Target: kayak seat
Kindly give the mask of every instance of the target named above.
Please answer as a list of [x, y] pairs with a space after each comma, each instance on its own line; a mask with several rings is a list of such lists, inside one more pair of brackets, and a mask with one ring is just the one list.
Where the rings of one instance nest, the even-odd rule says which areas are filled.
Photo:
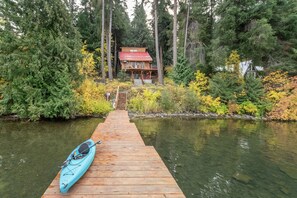
[[78, 150], [79, 153], [83, 155], [87, 155], [89, 153], [90, 149], [88, 144], [86, 143], [82, 143], [84, 144], [81, 144]]

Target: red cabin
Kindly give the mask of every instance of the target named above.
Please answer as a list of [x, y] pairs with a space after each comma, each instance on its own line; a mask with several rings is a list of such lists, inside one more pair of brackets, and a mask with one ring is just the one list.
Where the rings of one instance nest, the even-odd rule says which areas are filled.
[[120, 61], [121, 69], [129, 74], [131, 78], [134, 82], [136, 84], [152, 83], [153, 79], [157, 79], [157, 69], [156, 67], [152, 67], [152, 58], [146, 50], [146, 48], [138, 47], [122, 47], [120, 52], [119, 53], [119, 59]]

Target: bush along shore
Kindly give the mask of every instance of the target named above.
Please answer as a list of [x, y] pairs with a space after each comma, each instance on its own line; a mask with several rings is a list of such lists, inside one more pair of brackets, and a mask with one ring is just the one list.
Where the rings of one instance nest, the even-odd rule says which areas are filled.
[[[297, 109], [296, 105], [297, 77], [287, 77], [286, 73], [280, 72], [272, 72], [261, 80], [257, 79], [237, 79], [238, 83], [231, 83], [232, 87], [223, 84], [220, 78], [227, 79], [234, 77], [232, 73], [217, 73], [219, 77], [213, 76], [217, 82], [198, 71], [195, 79], [190, 82], [188, 86], [182, 84], [178, 85], [169, 78], [165, 78], [165, 85], [153, 85], [133, 86], [131, 82], [122, 82], [114, 80], [105, 84], [97, 82], [93, 79], [87, 77], [76, 91], [77, 104], [76, 109], [76, 113], [65, 119], [83, 117], [105, 117], [109, 112], [113, 110], [113, 105], [118, 87], [128, 93], [127, 109], [131, 118], [153, 118], [178, 117], [195, 118], [193, 117], [205, 118], [264, 120], [297, 121]], [[9, 120], [15, 120], [24, 119], [28, 120], [49, 119], [41, 116], [36, 119], [28, 117], [23, 117], [17, 114], [2, 114], [2, 119]], [[241, 86], [240, 91], [234, 92], [230, 96], [231, 90], [238, 90], [237, 86]], [[106, 100], [105, 93], [110, 93], [110, 99]], [[63, 117], [56, 117], [64, 119]]]
[[252, 77], [244, 79], [232, 73], [226, 72], [221, 72], [214, 75], [210, 78], [198, 70], [195, 75], [195, 80], [193, 80], [186, 86], [182, 84], [178, 85], [170, 79], [165, 79], [165, 86], [153, 86], [132, 87], [129, 93], [128, 100], [128, 109], [131, 117], [177, 117], [175, 116], [190, 117], [223, 118], [249, 119], [254, 120], [270, 120], [293, 121], [297, 121], [297, 77], [288, 77], [286, 73], [279, 71], [273, 72], [261, 79]]

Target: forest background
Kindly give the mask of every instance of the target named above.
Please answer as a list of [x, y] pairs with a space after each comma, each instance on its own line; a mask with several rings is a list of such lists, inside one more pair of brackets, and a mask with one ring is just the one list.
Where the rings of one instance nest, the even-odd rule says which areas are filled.
[[[111, 103], [105, 100], [104, 93], [109, 92], [114, 93], [118, 85], [130, 90], [128, 106], [129, 110], [140, 113], [161, 112], [171, 113], [192, 112], [215, 113], [220, 115], [231, 114], [249, 114], [254, 116], [282, 120], [297, 120], [297, 2], [293, 0], [246, 0], [242, 1], [230, 0], [202, 0], [174, 1], [164, 0], [154, 1], [136, 0], [132, 22], [128, 15], [126, 2], [121, 0], [83, 0], [79, 2], [72, 0], [2, 0], [0, 6], [0, 115], [14, 115], [32, 120], [43, 118], [69, 118], [81, 115], [107, 114], [112, 108]], [[158, 86], [133, 87], [131, 83], [125, 82], [127, 75], [119, 70], [117, 54], [121, 46], [130, 46], [147, 47], [161, 73], [158, 80]], [[253, 75], [240, 76], [239, 62], [252, 60], [254, 66], [264, 66], [264, 72]], [[147, 15], [144, 5], [151, 4], [153, 20], [147, 21]], [[224, 67], [224, 71], [217, 71]]]

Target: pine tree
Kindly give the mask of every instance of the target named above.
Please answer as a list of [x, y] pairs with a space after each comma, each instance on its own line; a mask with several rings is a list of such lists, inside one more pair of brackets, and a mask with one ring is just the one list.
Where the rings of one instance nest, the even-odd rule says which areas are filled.
[[277, 43], [274, 52], [271, 56], [270, 60], [270, 65], [274, 66], [273, 69], [281, 69], [287, 71], [291, 75], [297, 75], [297, 16], [297, 2], [294, 0], [285, 0], [287, 1], [280, 0], [276, 0], [276, 4], [273, 6], [272, 11], [273, 9], [271, 20], [270, 18], [270, 23], [277, 38]]
[[1, 5], [3, 17], [5, 21], [5, 26], [0, 32], [1, 41], [0, 50], [0, 78], [3, 78], [7, 84], [3, 92], [3, 97], [0, 101], [3, 108], [1, 114], [15, 114], [21, 117], [28, 117], [33, 120], [37, 120], [41, 117], [50, 118], [54, 118], [58, 117], [69, 118], [75, 114], [75, 96], [73, 90], [78, 84], [80, 78], [77, 66], [77, 62], [80, 58], [80, 52], [81, 44], [78, 33], [72, 24], [71, 18], [64, 4], [59, 0], [26, 0], [18, 2], [11, 0], [4, 0]]
[[[221, 60], [217, 57], [227, 56], [231, 50], [238, 50], [239, 54], [245, 59], [252, 59], [255, 64], [266, 64], [270, 53], [274, 50], [276, 38], [274, 32], [269, 22], [271, 17], [273, 1], [264, 2], [255, 0], [245, 0], [241, 1], [227, 0], [218, 4], [215, 11], [218, 19], [214, 25], [214, 33], [212, 41], [212, 52], [210, 53], [212, 60]], [[213, 66], [218, 66], [218, 64], [222, 65], [223, 63], [213, 62]]]
[[100, 30], [101, 24], [101, 19], [100, 15], [101, 11], [97, 2], [92, 0], [82, 0], [81, 3], [81, 7], [77, 15], [76, 16], [76, 26], [81, 35], [82, 42], [86, 42], [88, 50], [92, 51], [93, 52], [96, 48], [100, 47], [101, 34]]
[[238, 74], [226, 72], [219, 72], [221, 73], [216, 73], [211, 79], [209, 83], [209, 88], [211, 96], [215, 98], [220, 97], [221, 101], [225, 103], [228, 103], [229, 101], [234, 102], [238, 102], [238, 97], [242, 94], [243, 90], [243, 79], [239, 78]]
[[176, 84], [182, 84], [187, 85], [191, 82], [190, 81], [194, 79], [194, 72], [192, 68], [189, 64], [186, 58], [182, 55], [181, 54], [178, 58], [176, 67], [173, 68], [172, 77], [172, 78]]
[[250, 76], [245, 79], [244, 88], [245, 95], [243, 96], [243, 100], [246, 101], [250, 101], [255, 104], [259, 104], [263, 103], [264, 91], [264, 87], [262, 83], [261, 79]]
[[[159, 0], [158, 3], [157, 9], [158, 17], [158, 33], [160, 53], [160, 58], [161, 66], [167, 66], [172, 65], [172, 42], [173, 37], [172, 34], [172, 17], [169, 13], [168, 10], [170, 5], [170, 1], [166, 0]], [[154, 30], [155, 27], [155, 22], [154, 17], [151, 24], [151, 25]], [[151, 7], [153, 7], [152, 11], [152, 15], [154, 15], [154, 10], [155, 12], [154, 6]]]
[[130, 42], [129, 41], [130, 46], [141, 47], [147, 47], [149, 52], [152, 54], [154, 54], [153, 40], [152, 33], [149, 29], [146, 22], [147, 18], [146, 14], [144, 9], [143, 2], [138, 5], [135, 6], [134, 15], [134, 17], [131, 23], [131, 25]]

